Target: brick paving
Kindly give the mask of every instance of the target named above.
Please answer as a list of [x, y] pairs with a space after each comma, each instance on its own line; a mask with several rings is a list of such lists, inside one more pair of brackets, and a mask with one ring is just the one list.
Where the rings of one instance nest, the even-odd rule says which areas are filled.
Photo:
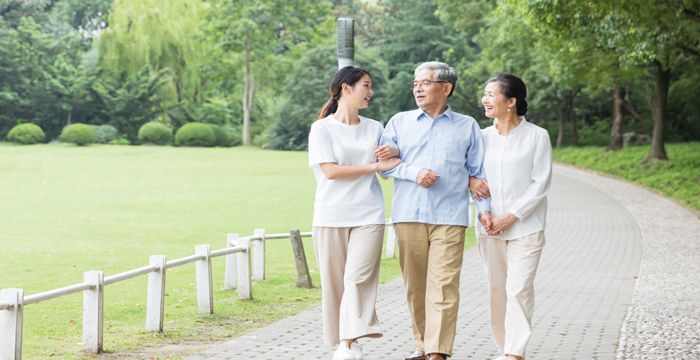
[[[535, 314], [533, 319], [534, 331], [527, 353], [529, 359], [614, 359], [620, 336], [620, 329], [633, 297], [642, 255], [642, 233], [633, 216], [620, 202], [596, 187], [577, 178], [580, 171], [556, 166], [550, 195], [546, 242], [535, 286], [536, 292]], [[196, 360], [243, 359], [253, 353], [257, 359], [330, 359], [331, 350], [321, 344], [321, 319], [320, 308], [314, 308], [237, 338], [215, 345], [187, 359]], [[476, 249], [466, 251], [462, 271], [460, 312], [453, 359], [492, 359], [497, 356], [488, 328], [488, 299], [485, 274]], [[414, 347], [402, 281], [397, 279], [380, 286], [377, 310], [385, 332], [384, 338], [364, 341], [365, 359], [400, 359]]]

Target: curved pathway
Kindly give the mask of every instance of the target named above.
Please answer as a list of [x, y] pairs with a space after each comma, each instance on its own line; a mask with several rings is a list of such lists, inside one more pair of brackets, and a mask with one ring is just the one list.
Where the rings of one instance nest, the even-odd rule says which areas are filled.
[[[685, 359], [700, 358], [699, 324], [700, 292], [692, 287], [699, 272], [700, 223], [695, 215], [673, 203], [643, 188], [568, 167], [556, 165], [549, 200], [549, 212], [545, 246], [535, 287], [537, 292], [533, 335], [528, 351], [528, 359]], [[320, 344], [321, 324], [320, 308], [315, 308], [232, 340], [215, 345], [188, 359], [241, 359], [255, 353], [257, 359], [329, 359], [331, 351]], [[477, 251], [471, 250], [465, 253], [461, 284], [462, 298], [453, 359], [492, 359], [497, 355], [488, 330], [488, 310], [485, 275]], [[385, 331], [385, 337], [363, 343], [367, 359], [401, 359], [412, 347], [410, 323], [401, 279], [380, 286], [377, 309]]]

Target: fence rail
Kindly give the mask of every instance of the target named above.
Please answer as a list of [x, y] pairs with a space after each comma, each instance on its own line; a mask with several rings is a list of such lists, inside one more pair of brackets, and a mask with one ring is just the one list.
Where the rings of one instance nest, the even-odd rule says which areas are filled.
[[[312, 236], [311, 232], [300, 232], [294, 229], [288, 233], [266, 234], [265, 229], [255, 229], [252, 236], [239, 237], [237, 233], [227, 234], [226, 247], [212, 251], [209, 245], [197, 245], [193, 255], [167, 261], [165, 255], [154, 255], [150, 257], [148, 265], [105, 277], [102, 271], [84, 271], [83, 282], [31, 295], [25, 296], [23, 289], [0, 289], [0, 360], [21, 360], [23, 318], [24, 308], [29, 305], [83, 291], [83, 349], [96, 354], [103, 351], [103, 329], [104, 287], [139, 276], [148, 275], [146, 316], [146, 332], [163, 332], [163, 327], [165, 296], [165, 281], [167, 269], [195, 262], [196, 278], [197, 307], [199, 313], [213, 313], [212, 258], [226, 256], [224, 288], [228, 290], [237, 289], [239, 299], [252, 299], [252, 280], [263, 280], [265, 276], [265, 241], [276, 239], [290, 239], [297, 269], [297, 286], [311, 288], [312, 284], [303, 247], [302, 238]], [[389, 257], [394, 257], [395, 242], [393, 229], [389, 223], [389, 228], [385, 254]]]

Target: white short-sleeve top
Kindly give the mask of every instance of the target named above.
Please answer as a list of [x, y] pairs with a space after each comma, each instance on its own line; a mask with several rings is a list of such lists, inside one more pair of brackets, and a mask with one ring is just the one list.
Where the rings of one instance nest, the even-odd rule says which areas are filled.
[[352, 125], [344, 124], [330, 115], [325, 118], [317, 120], [311, 127], [308, 146], [309, 164], [313, 171], [317, 184], [314, 207], [313, 226], [320, 227], [350, 227], [385, 223], [383, 194], [376, 175], [372, 173], [353, 179], [342, 179], [330, 180], [322, 173], [319, 163], [335, 163], [339, 165], [364, 165], [377, 162], [373, 152], [378, 145], [383, 129], [382, 123], [360, 116], [360, 124]]

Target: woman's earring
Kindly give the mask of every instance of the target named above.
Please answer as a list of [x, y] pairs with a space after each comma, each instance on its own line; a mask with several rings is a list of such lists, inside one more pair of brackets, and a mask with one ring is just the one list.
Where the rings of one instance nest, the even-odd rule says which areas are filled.
[[507, 108], [507, 111], [510, 112], [512, 110], [509, 108]]

